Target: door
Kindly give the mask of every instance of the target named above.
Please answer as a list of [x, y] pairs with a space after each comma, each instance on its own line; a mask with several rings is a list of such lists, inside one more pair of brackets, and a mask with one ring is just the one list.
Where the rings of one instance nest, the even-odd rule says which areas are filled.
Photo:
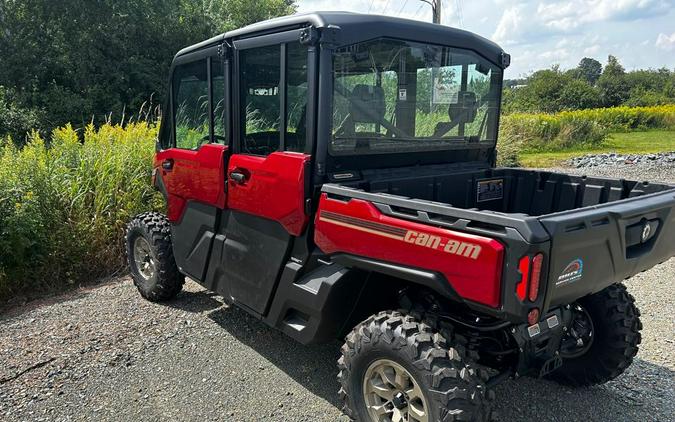
[[247, 48], [241, 45], [237, 46], [236, 66], [238, 70], [236, 119], [237, 124], [233, 154], [228, 163], [228, 189], [227, 206], [230, 212], [226, 230], [225, 268], [231, 298], [259, 314], [265, 313], [282, 269], [286, 263], [293, 238], [302, 234], [308, 223], [306, 208], [310, 157], [308, 153], [306, 120], [308, 92], [307, 63], [308, 49], [295, 42]]
[[160, 177], [167, 195], [167, 216], [172, 223], [179, 223], [189, 200], [220, 208], [225, 207], [225, 169], [226, 153], [228, 149], [224, 107], [225, 101], [225, 89], [224, 66], [215, 50], [200, 54], [195, 58], [185, 60], [177, 59], [172, 72], [171, 103], [172, 115], [170, 121], [169, 139], [163, 140], [162, 149], [156, 155], [155, 162], [156, 174]]
[[167, 217], [172, 224], [173, 246], [176, 261], [181, 271], [200, 281], [204, 278], [219, 214], [225, 208], [226, 196], [225, 172], [229, 149], [227, 123], [225, 63], [215, 47], [175, 59], [172, 74], [170, 117], [166, 120], [171, 128], [162, 128], [162, 134], [169, 133], [168, 139], [163, 139], [162, 148], [156, 155], [154, 173], [166, 195], [167, 203]]

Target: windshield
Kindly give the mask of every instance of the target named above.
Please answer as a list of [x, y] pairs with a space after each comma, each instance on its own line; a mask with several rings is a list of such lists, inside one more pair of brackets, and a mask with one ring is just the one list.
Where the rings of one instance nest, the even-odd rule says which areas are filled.
[[435, 45], [388, 39], [379, 39], [345, 47], [336, 51], [334, 59], [334, 93], [331, 153], [337, 155], [397, 152], [409, 152], [447, 149], [469, 142], [496, 142], [498, 103], [502, 77], [501, 70], [474, 52]]

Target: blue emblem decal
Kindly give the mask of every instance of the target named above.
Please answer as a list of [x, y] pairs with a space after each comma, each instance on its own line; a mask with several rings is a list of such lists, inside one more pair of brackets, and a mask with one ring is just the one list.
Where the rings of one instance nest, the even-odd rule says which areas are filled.
[[578, 258], [568, 264], [559, 277], [556, 283], [556, 286], [559, 286], [571, 283], [577, 281], [583, 277], [583, 259]]

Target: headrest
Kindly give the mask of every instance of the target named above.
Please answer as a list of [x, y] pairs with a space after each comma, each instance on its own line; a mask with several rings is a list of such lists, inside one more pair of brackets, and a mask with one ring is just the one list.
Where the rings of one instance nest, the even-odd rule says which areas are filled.
[[449, 118], [453, 121], [457, 120], [459, 122], [466, 123], [470, 123], [474, 121], [477, 114], [478, 105], [475, 93], [470, 91], [460, 91], [458, 94], [458, 98], [457, 103], [451, 103], [448, 110]]
[[386, 108], [385, 103], [384, 91], [382, 87], [361, 84], [354, 87], [351, 94], [351, 117], [354, 122], [369, 123], [377, 123], [383, 120]]

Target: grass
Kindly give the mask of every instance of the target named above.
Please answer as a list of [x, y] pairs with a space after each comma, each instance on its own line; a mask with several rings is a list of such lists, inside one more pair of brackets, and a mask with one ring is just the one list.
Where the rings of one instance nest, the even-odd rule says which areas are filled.
[[608, 138], [601, 146], [589, 148], [576, 148], [558, 152], [524, 152], [520, 154], [520, 160], [523, 167], [552, 167], [560, 165], [565, 161], [573, 157], [588, 154], [593, 154], [614, 152], [624, 154], [644, 154], [671, 151], [675, 150], [675, 131], [669, 131], [653, 130], [655, 131], [618, 133], [612, 133]]
[[161, 199], [151, 186], [152, 162], [157, 126], [145, 123], [133, 123], [124, 127], [106, 124], [98, 128], [89, 125], [81, 134], [69, 125], [53, 131], [49, 144], [36, 133], [31, 134], [29, 143], [22, 148], [15, 147], [13, 142], [6, 141], [0, 145], [0, 299], [21, 296], [34, 296], [110, 275], [124, 268], [124, 227], [131, 217], [143, 211], [161, 208]]

